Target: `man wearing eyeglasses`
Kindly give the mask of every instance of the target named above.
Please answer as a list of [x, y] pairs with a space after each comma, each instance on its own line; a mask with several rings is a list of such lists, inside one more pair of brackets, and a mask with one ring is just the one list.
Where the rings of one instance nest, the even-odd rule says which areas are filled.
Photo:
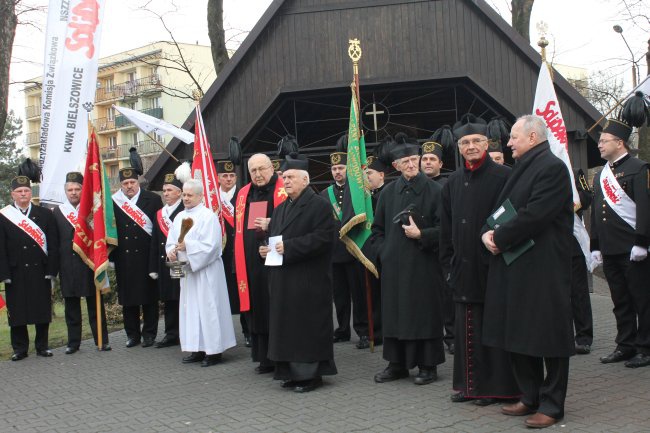
[[456, 393], [451, 396], [451, 401], [456, 403], [470, 401], [480, 406], [496, 403], [497, 399], [510, 399], [518, 397], [520, 393], [512, 372], [509, 355], [503, 350], [482, 345], [483, 311], [488, 272], [489, 253], [479, 241], [482, 227], [497, 204], [497, 199], [510, 173], [510, 168], [494, 163], [488, 154], [487, 124], [485, 120], [467, 113], [454, 126], [454, 134], [458, 139], [458, 147], [464, 159], [464, 166], [450, 175], [449, 180], [442, 190], [440, 257], [444, 274], [452, 290], [456, 318], [453, 387]]
[[260, 245], [268, 245], [268, 228], [275, 208], [287, 198], [282, 180], [275, 171], [269, 156], [262, 154], [255, 154], [247, 161], [251, 182], [239, 190], [235, 204], [235, 240], [234, 249], [237, 284], [240, 300], [240, 311], [245, 314], [250, 333], [253, 362], [260, 362], [254, 371], [259, 374], [274, 372], [274, 366], [268, 357], [269, 327], [269, 296], [266, 267], [258, 252]]
[[647, 287], [649, 264], [647, 257], [650, 240], [650, 212], [648, 163], [630, 156], [628, 142], [633, 128], [621, 121], [610, 118], [602, 131], [598, 145], [601, 157], [608, 161], [601, 172], [594, 177], [594, 201], [591, 212], [591, 240], [592, 258], [602, 265], [610, 289], [617, 326], [616, 347], [612, 353], [599, 359], [603, 363], [614, 363], [625, 361], [625, 367], [635, 368], [650, 365], [650, 292]]
[[[526, 115], [519, 118], [512, 128], [508, 145], [516, 162], [496, 202], [495, 218], [507, 212], [506, 198], [511, 203], [514, 213], [511, 218], [492, 229], [483, 228], [482, 242], [491, 254], [485, 298], [482, 344], [509, 352], [514, 375], [522, 395], [520, 402], [501, 407], [501, 413], [511, 416], [530, 416], [524, 421], [527, 427], [542, 428], [554, 425], [564, 416], [564, 404], [568, 385], [569, 357], [575, 353], [570, 295], [571, 291], [571, 243], [573, 235], [573, 196], [569, 172], [565, 164], [552, 153], [547, 138], [547, 128], [544, 119], [531, 115]], [[515, 259], [508, 263], [503, 252], [511, 252]], [[528, 249], [522, 252], [521, 245], [527, 245]]]
[[430, 180], [420, 170], [419, 146], [413, 139], [401, 139], [402, 143], [393, 146], [393, 167], [402, 173], [399, 178], [385, 187], [379, 198], [372, 230], [372, 244], [378, 255], [381, 266], [382, 321], [384, 341], [383, 356], [389, 363], [386, 369], [375, 375], [374, 380], [380, 383], [409, 377], [409, 369], [418, 367], [419, 371], [413, 382], [417, 385], [430, 384], [437, 379], [437, 365], [443, 363], [445, 359], [443, 344], [443, 317], [441, 307], [443, 286], [442, 273], [438, 259], [440, 188], [439, 184]]

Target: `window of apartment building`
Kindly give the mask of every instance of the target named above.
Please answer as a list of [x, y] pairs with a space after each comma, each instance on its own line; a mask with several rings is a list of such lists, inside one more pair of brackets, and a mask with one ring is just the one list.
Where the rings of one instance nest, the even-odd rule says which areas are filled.
[[109, 136], [108, 139], [108, 149], [112, 151], [116, 150], [117, 148], [117, 137], [115, 136]]
[[134, 71], [130, 71], [132, 72], [127, 72], [127, 81], [135, 81], [136, 79], [136, 72]]
[[108, 78], [107, 77], [104, 81], [104, 87], [107, 92], [113, 91], [114, 86], [114, 82], [112, 77]]
[[115, 118], [115, 112], [114, 108], [111, 107], [107, 109], [107, 116], [106, 116], [109, 121], [113, 121]]
[[137, 145], [138, 143], [138, 133], [132, 133], [131, 136], [131, 141], [133, 145]]
[[114, 178], [118, 177], [118, 165], [110, 165], [109, 168], [109, 176], [110, 178]]

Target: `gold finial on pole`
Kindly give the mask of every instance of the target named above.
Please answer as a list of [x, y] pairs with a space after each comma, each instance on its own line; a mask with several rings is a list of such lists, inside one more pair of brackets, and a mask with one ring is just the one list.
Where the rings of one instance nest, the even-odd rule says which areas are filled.
[[354, 73], [356, 75], [358, 75], [358, 63], [362, 56], [362, 51], [359, 39], [355, 38], [356, 39], [350, 39], [349, 42], [348, 54], [353, 63]]
[[553, 80], [553, 70], [547, 62], [546, 47], [550, 44], [546, 38], [546, 34], [548, 33], [548, 24], [543, 21], [539, 21], [536, 26], [538, 32], [540, 36], [538, 43], [538, 45], [541, 49], [541, 54], [542, 62], [546, 63]]

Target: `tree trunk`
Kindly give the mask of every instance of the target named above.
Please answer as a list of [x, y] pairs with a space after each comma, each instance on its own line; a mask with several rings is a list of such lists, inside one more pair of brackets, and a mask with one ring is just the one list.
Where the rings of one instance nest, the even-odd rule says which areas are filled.
[[530, 43], [530, 19], [534, 0], [511, 0], [512, 12], [512, 27]]
[[0, 78], [0, 136], [2, 135], [7, 117], [9, 85], [9, 73], [11, 61], [11, 57], [17, 22], [17, 17], [15, 11], [16, 0], [0, 0], [0, 24], [0, 41]]
[[208, 31], [211, 44], [211, 49], [215, 70], [218, 75], [229, 59], [228, 53], [226, 48], [225, 39], [225, 34], [223, 20], [223, 0], [208, 0], [207, 11]]

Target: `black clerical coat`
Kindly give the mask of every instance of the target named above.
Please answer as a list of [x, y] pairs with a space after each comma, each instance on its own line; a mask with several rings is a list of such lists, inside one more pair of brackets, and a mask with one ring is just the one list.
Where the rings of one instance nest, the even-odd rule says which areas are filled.
[[250, 310], [247, 318], [250, 332], [256, 334], [269, 334], [269, 296], [267, 270], [262, 259], [259, 254], [259, 245], [268, 238], [268, 232], [259, 232], [254, 229], [248, 229], [248, 216], [251, 202], [267, 201], [267, 215], [273, 222], [274, 208], [274, 196], [275, 188], [278, 177], [275, 173], [266, 186], [258, 187], [252, 184], [248, 194], [243, 222], [244, 226], [244, 245], [250, 302]]
[[268, 267], [270, 299], [269, 359], [276, 361], [305, 362], [323, 361], [333, 359], [332, 282], [330, 266], [334, 239], [335, 223], [331, 215], [331, 206], [327, 200], [319, 196], [308, 187], [292, 204], [289, 199], [276, 208], [270, 227], [270, 236], [282, 236], [284, 247], [283, 264], [279, 267]]
[[[402, 176], [386, 186], [379, 197], [373, 225], [371, 241], [381, 263], [381, 284], [383, 337], [411, 340], [442, 338], [443, 322], [441, 302], [443, 286], [442, 275], [438, 257], [439, 229], [440, 185], [427, 178], [423, 173], [419, 174], [409, 182]], [[426, 227], [421, 229], [421, 239], [417, 240], [407, 238], [400, 223], [393, 223], [393, 218], [410, 204], [415, 204], [419, 212], [425, 219]]]
[[484, 301], [490, 254], [481, 242], [481, 230], [489, 216], [497, 204], [497, 200], [510, 172], [510, 168], [495, 163], [487, 156], [481, 166], [473, 172], [464, 166], [450, 175], [442, 190], [441, 234], [440, 243], [440, 258], [444, 273], [453, 291], [454, 302], [473, 303], [480, 303]]
[[[156, 281], [149, 276], [149, 266], [151, 242], [151, 237], [114, 203], [115, 218], [118, 234], [118, 245], [111, 254], [111, 259], [115, 264], [116, 277], [118, 289], [118, 302], [124, 306], [134, 306], [150, 304], [158, 301], [158, 293]], [[155, 193], [141, 189], [136, 205], [147, 215], [154, 225], [156, 224], [156, 213], [162, 206], [161, 198]]]
[[[239, 294], [237, 289], [236, 274], [234, 259], [235, 231], [235, 228], [229, 224], [225, 219], [224, 221], [224, 226], [226, 238], [226, 244], [222, 251], [222, 259], [226, 280], [230, 304], [231, 314], [240, 314], [240, 305]], [[234, 210], [236, 204], [236, 200], [239, 189], [235, 187], [235, 191], [231, 201]]]
[[500, 251], [505, 251], [531, 238], [536, 244], [507, 267], [501, 255], [491, 256], [484, 310], [483, 337], [484, 344], [511, 352], [540, 357], [567, 357], [574, 354], [574, 344], [570, 295], [571, 273], [571, 240], [573, 228], [573, 206], [572, 191], [569, 173], [565, 164], [551, 153], [548, 142], [543, 142], [526, 152], [517, 162], [497, 201], [498, 206], [508, 197], [517, 212], [516, 218], [494, 230], [494, 240]]
[[600, 171], [594, 178], [594, 200], [591, 212], [591, 250], [600, 250], [603, 255], [629, 254], [633, 246], [650, 247], [650, 200], [648, 178], [648, 163], [637, 158], [633, 158], [629, 154], [612, 164], [612, 171], [620, 186], [625, 192], [636, 204], [636, 228], [634, 229], [619, 216], [609, 205], [605, 199], [600, 183]]
[[59, 238], [58, 251], [60, 263], [59, 276], [61, 291], [63, 297], [90, 297], [95, 296], [96, 290], [94, 282], [94, 273], [89, 267], [73, 249], [74, 228], [64, 215], [59, 206], [53, 210], [53, 214], [58, 230]]
[[[149, 273], [157, 273], [158, 277], [157, 282], [160, 301], [176, 301], [180, 299], [180, 279], [171, 279], [170, 270], [165, 264], [167, 256], [165, 246], [167, 241], [167, 237], [160, 227], [157, 214], [153, 221], [153, 226], [149, 256]], [[182, 200], [170, 216], [172, 222], [179, 213], [185, 209]]]
[[58, 234], [55, 221], [51, 211], [45, 208], [32, 204], [28, 217], [41, 228], [47, 238], [47, 256], [38, 244], [28, 235], [5, 217], [0, 214], [0, 282], [10, 278], [11, 284], [5, 283], [8, 322], [9, 326], [20, 326], [30, 324], [42, 324], [51, 322], [52, 303], [51, 298], [51, 280], [44, 278], [48, 275], [55, 276], [58, 272]]

